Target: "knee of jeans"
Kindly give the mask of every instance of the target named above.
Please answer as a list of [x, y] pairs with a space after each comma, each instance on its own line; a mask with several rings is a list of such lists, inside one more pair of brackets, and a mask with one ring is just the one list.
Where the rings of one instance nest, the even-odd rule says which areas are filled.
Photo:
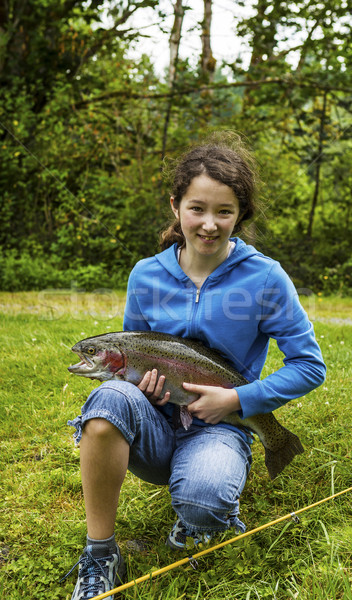
[[87, 417], [97, 418], [101, 417], [102, 419], [106, 418], [108, 414], [117, 415], [133, 414], [135, 405], [132, 399], [135, 388], [126, 386], [126, 382], [104, 382], [90, 394], [86, 402], [82, 408], [82, 415], [84, 419]]
[[186, 485], [184, 490], [178, 486], [177, 492], [173, 494], [171, 490], [172, 500], [172, 505], [182, 522], [191, 527], [197, 530], [222, 530], [228, 528], [228, 516], [234, 509], [237, 504], [233, 497], [226, 493], [226, 485], [223, 490], [220, 486], [215, 489], [212, 485], [208, 490], [202, 485], [197, 492], [193, 481], [193, 485]]
[[143, 400], [147, 401], [144, 395], [134, 386], [127, 382], [114, 381], [105, 382], [93, 391], [82, 408], [82, 426], [85, 428], [90, 423], [93, 431], [100, 435], [105, 435], [113, 425], [118, 428], [130, 444], [133, 442], [141, 417], [141, 404]]

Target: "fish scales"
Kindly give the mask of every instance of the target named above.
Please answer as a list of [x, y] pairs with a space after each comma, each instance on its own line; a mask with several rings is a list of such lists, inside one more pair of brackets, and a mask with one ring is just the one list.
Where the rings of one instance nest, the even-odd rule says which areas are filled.
[[[177, 376], [180, 372], [183, 375], [187, 374], [188, 381], [192, 383], [197, 383], [201, 380], [203, 384], [216, 385], [221, 385], [225, 387], [232, 387], [232, 383], [227, 376], [227, 379], [224, 374], [218, 373], [209, 373], [206, 365], [198, 364], [189, 362], [187, 355], [182, 355], [178, 354], [161, 357], [151, 357], [143, 353], [139, 353], [133, 352], [134, 355], [131, 361], [135, 365], [139, 363], [143, 368], [144, 374], [146, 365], [150, 368], [157, 368], [162, 373], [166, 370], [167, 373], [174, 372]], [[186, 395], [186, 391], [182, 389], [182, 393]], [[167, 384], [164, 385], [165, 391], [167, 390]]]
[[[189, 403], [195, 400], [198, 396], [185, 390], [182, 386], [183, 381], [206, 385], [214, 385], [228, 388], [244, 385], [249, 382], [217, 352], [205, 346], [201, 342], [158, 332], [135, 332], [116, 332], [100, 335], [82, 340], [71, 349], [81, 357], [81, 362], [68, 368], [70, 372], [102, 381], [117, 378], [138, 385], [146, 371], [157, 368], [166, 378], [162, 394], [166, 391], [170, 391], [170, 402], [181, 406], [184, 411]], [[259, 414], [242, 420], [236, 411], [224, 418], [223, 422], [247, 429], [257, 434], [265, 449], [265, 462], [271, 478], [275, 477], [291, 462], [295, 455], [301, 454], [304, 450], [298, 437], [280, 424], [272, 413]]]
[[[138, 340], [144, 339], [147, 343], [147, 355], [143, 358], [148, 358], [153, 354], [153, 359], [161, 363], [165, 357], [166, 363], [169, 357], [175, 364], [179, 360], [184, 369], [194, 373], [199, 379], [199, 372], [209, 379], [215, 378], [230, 387], [247, 383], [247, 380], [234, 369], [217, 353], [213, 350], [207, 348], [199, 342], [185, 338], [180, 338], [181, 342], [174, 336], [166, 334], [159, 334], [155, 332], [151, 332], [138, 334]], [[134, 349], [133, 342], [130, 349]], [[162, 350], [163, 356], [159, 356]]]

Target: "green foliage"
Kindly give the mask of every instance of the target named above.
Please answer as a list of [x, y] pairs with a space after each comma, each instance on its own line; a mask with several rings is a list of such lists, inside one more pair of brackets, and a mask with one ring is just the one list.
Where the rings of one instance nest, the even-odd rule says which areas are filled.
[[[2, 351], [2, 400], [0, 405], [1, 491], [0, 534], [0, 588], [2, 597], [17, 600], [21, 598], [70, 600], [77, 572], [64, 582], [58, 582], [78, 559], [85, 540], [85, 519], [79, 467], [79, 450], [75, 447], [67, 420], [75, 417], [89, 392], [97, 384], [69, 374], [66, 368], [72, 361], [71, 346], [81, 338], [121, 328], [120, 304], [124, 303], [124, 295], [79, 295], [72, 289], [71, 294], [39, 293], [0, 294], [0, 340]], [[149, 600], [218, 600], [259, 599], [351, 600], [351, 504], [347, 494], [300, 514], [300, 523], [285, 521], [199, 558], [197, 570], [185, 565], [124, 592], [125, 597]], [[328, 369], [327, 381], [318, 390], [279, 409], [278, 418], [299, 436], [305, 447], [305, 454], [298, 458], [273, 482], [268, 479], [260, 443], [253, 444], [254, 463], [241, 500], [241, 517], [248, 531], [350, 486], [350, 439], [348, 433], [350, 419], [352, 327], [348, 322], [351, 311], [351, 299], [313, 300], [307, 297], [306, 302]], [[163, 544], [175, 518], [167, 488], [142, 482], [129, 473], [122, 490], [116, 523], [117, 536], [127, 563], [129, 581], [174, 562], [180, 558]], [[264, 375], [281, 367], [282, 356], [273, 343], [270, 347]], [[231, 529], [213, 542], [232, 539], [236, 534]]]
[[75, 260], [69, 268], [65, 268], [65, 263], [56, 260], [54, 255], [47, 259], [41, 255], [34, 257], [25, 252], [19, 255], [14, 251], [7, 251], [0, 259], [0, 287], [9, 291], [32, 290], [51, 288], [57, 289], [63, 288], [67, 289], [78, 288], [88, 292], [99, 288], [119, 288], [125, 285], [126, 271], [110, 273], [105, 263], [101, 261], [97, 264], [85, 264], [79, 259]]
[[176, 81], [171, 96], [169, 88], [156, 74], [147, 55], [131, 61], [126, 50], [139, 33], [131, 26], [128, 15], [159, 7], [155, 1], [105, 3], [98, 1], [85, 3], [84, 7], [71, 2], [10, 0], [1, 10], [2, 36], [0, 51], [0, 186], [2, 190], [0, 208], [1, 287], [8, 290], [42, 288], [53, 285], [67, 287], [72, 279], [88, 289], [109, 285], [125, 285], [129, 271], [138, 259], [154, 253], [158, 247], [158, 236], [166, 220], [169, 192], [161, 178], [163, 152], [172, 157], [190, 142], [194, 142], [210, 129], [231, 128], [244, 133], [260, 164], [266, 203], [265, 216], [258, 217], [248, 235], [258, 248], [280, 260], [298, 286], [324, 292], [351, 293], [349, 250], [351, 243], [351, 118], [350, 21], [347, 16], [351, 0], [318, 5], [308, 0], [290, 4], [269, 0], [255, 4], [253, 16], [236, 19], [237, 34], [246, 40], [252, 58], [245, 68], [238, 55], [230, 65], [219, 66], [214, 78], [214, 90], [204, 89], [200, 70], [187, 60], [178, 61]]

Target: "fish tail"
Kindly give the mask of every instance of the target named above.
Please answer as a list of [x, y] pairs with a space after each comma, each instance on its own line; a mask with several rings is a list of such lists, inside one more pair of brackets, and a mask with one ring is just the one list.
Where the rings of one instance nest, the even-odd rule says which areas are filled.
[[304, 452], [304, 449], [297, 435], [294, 434], [285, 428], [284, 427], [286, 435], [286, 444], [274, 451], [266, 447], [265, 448], [265, 464], [268, 470], [271, 479], [273, 479], [282, 472], [287, 465], [289, 465], [295, 456]]

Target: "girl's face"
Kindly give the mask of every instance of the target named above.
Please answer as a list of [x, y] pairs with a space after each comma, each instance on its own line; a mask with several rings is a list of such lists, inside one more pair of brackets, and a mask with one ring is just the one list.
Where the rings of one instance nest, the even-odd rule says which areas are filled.
[[229, 239], [240, 214], [239, 202], [231, 188], [211, 178], [205, 174], [193, 178], [177, 209], [174, 205], [174, 198], [170, 199], [172, 209], [175, 215], [179, 219], [186, 242], [186, 249], [202, 255], [213, 255], [227, 252]]

